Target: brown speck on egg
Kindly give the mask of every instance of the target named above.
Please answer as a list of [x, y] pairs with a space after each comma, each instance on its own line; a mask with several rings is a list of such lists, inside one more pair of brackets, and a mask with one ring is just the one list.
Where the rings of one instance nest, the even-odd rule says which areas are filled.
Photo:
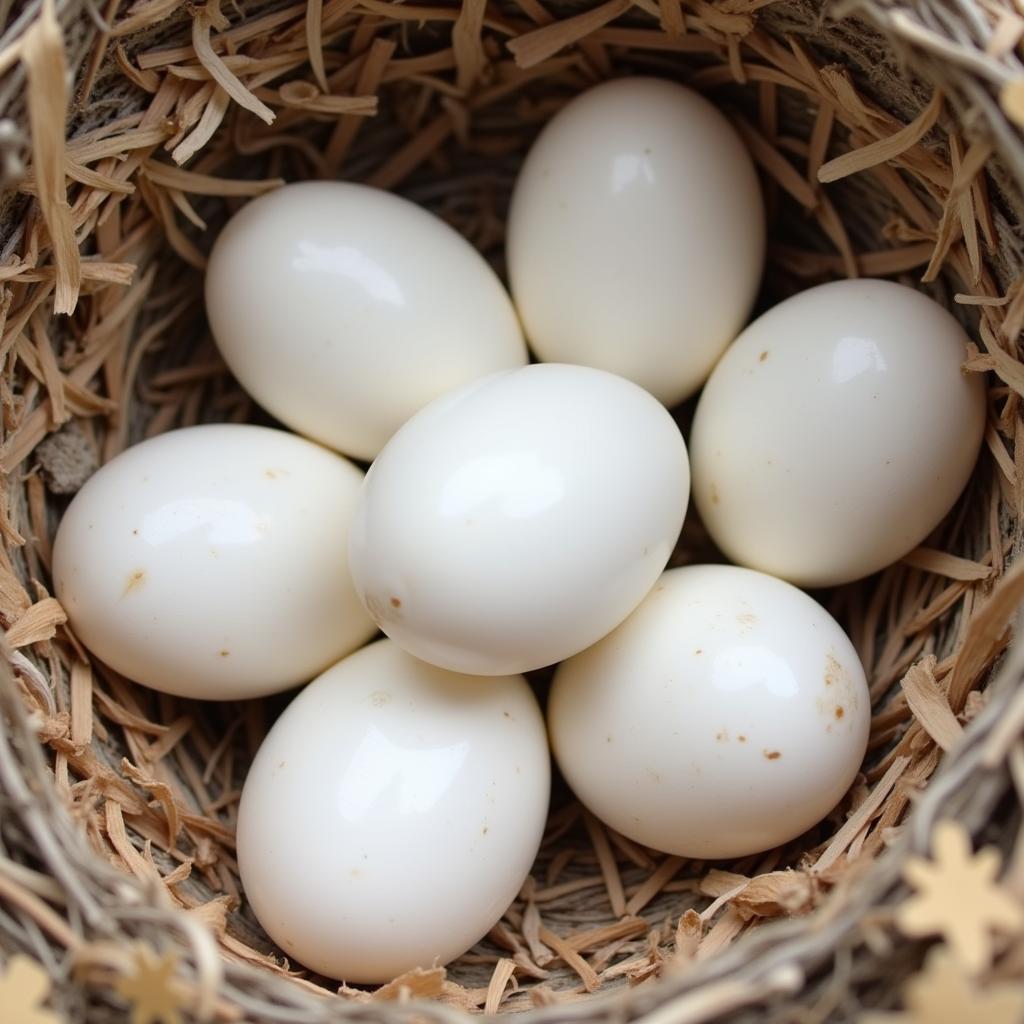
[[219, 650], [219, 656], [224, 659], [230, 655], [230, 651], [226, 649]]
[[716, 733], [715, 738], [717, 742], [724, 742], [728, 741], [728, 735], [727, 731], [723, 729]]
[[834, 716], [838, 720], [843, 718], [845, 713], [845, 709], [840, 706], [835, 707]]
[[698, 656], [702, 654], [703, 652], [702, 648], [696, 648], [693, 654]]
[[749, 628], [755, 626], [758, 621], [757, 616], [752, 613], [746, 612], [737, 615], [737, 621], [742, 627]]
[[739, 734], [737, 738], [739, 743], [745, 743], [747, 742], [747, 738], [744, 734]]
[[142, 569], [137, 569], [128, 575], [122, 596], [126, 596], [131, 593], [135, 592], [142, 588], [146, 581], [146, 572]]
[[827, 654], [826, 659], [824, 677], [825, 686], [831, 686], [845, 680], [846, 674], [842, 666], [832, 654]]
[[720, 497], [716, 485], [712, 483], [710, 490], [710, 499], [712, 503], [716, 505], [720, 503]]
[[763, 753], [764, 757], [768, 760], [777, 760], [782, 756], [780, 751], [774, 751], [764, 750]]
[[396, 609], [400, 608], [402, 604], [401, 599], [396, 596], [390, 596], [389, 602], [392, 607]]
[[759, 358], [759, 362], [765, 362], [769, 356], [769, 352], [766, 350], [761, 352]]

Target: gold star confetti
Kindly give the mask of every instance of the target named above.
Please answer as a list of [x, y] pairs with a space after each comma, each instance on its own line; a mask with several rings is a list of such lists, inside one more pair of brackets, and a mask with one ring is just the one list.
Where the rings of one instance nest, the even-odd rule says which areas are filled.
[[0, 1004], [4, 1024], [63, 1024], [63, 1019], [59, 1014], [40, 1005], [48, 996], [52, 986], [46, 971], [33, 959], [19, 954], [10, 959], [0, 977]]
[[150, 947], [141, 944], [136, 947], [134, 959], [134, 971], [120, 979], [117, 985], [117, 992], [131, 1004], [131, 1024], [181, 1024], [180, 1010], [184, 1001], [180, 988], [175, 981], [174, 976], [178, 963], [178, 956], [172, 952], [158, 957]]
[[955, 821], [942, 821], [936, 826], [933, 835], [933, 859], [910, 858], [904, 868], [904, 877], [918, 892], [898, 908], [896, 918], [898, 926], [905, 935], [915, 937], [942, 934], [952, 954], [969, 973], [976, 974], [993, 962], [993, 934], [1016, 934], [1024, 928], [1024, 911], [1008, 892], [1000, 888], [996, 880], [1001, 862], [1000, 853], [992, 847], [973, 854], [970, 839], [965, 829]]
[[982, 988], [976, 985], [955, 956], [945, 947], [938, 947], [929, 956], [925, 968], [906, 983], [903, 991], [904, 1011], [892, 1013], [870, 1013], [861, 1017], [860, 1024], [967, 1024], [973, 1022], [988, 1024], [1019, 1024], [1024, 1013], [1024, 986], [989, 983]]

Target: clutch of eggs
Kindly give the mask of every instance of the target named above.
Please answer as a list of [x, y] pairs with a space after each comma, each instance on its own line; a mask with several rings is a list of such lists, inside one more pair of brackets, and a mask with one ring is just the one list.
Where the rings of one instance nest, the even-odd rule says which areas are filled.
[[[547, 715], [551, 742], [561, 770], [583, 804], [620, 833], [656, 850], [701, 859], [746, 856], [791, 840], [828, 814], [850, 786], [865, 753], [871, 707], [863, 670], [841, 626], [795, 584], [825, 586], [868, 575], [906, 554], [938, 524], [966, 483], [981, 443], [986, 409], [981, 381], [961, 373], [967, 337], [949, 313], [914, 291], [882, 281], [842, 282], [808, 290], [744, 326], [757, 292], [765, 252], [762, 200], [752, 162], [729, 123], [701, 97], [676, 83], [640, 78], [607, 82], [570, 101], [539, 135], [514, 186], [506, 248], [515, 306], [482, 256], [442, 221], [404, 199], [360, 185], [322, 182], [289, 185], [247, 204], [219, 235], [209, 262], [205, 293], [211, 329], [225, 360], [251, 395], [283, 423], [313, 440], [255, 426], [192, 427], [141, 443], [104, 466], [71, 502], [53, 545], [54, 586], [78, 638], [120, 674], [173, 695], [219, 699], [261, 696], [313, 680], [268, 733], [250, 770], [239, 807], [237, 857], [247, 897], [269, 936], [305, 966], [348, 982], [373, 983], [458, 956], [489, 931], [519, 890], [540, 845], [551, 783], [544, 722], [522, 672], [558, 662]], [[695, 502], [715, 542], [738, 566], [666, 568], [687, 511], [692, 463], [669, 406], [693, 394], [707, 379], [690, 435]], [[373, 463], [367, 474], [314, 441]], [[519, 317], [536, 355], [549, 362], [529, 366]], [[390, 637], [362, 649], [377, 624]]]

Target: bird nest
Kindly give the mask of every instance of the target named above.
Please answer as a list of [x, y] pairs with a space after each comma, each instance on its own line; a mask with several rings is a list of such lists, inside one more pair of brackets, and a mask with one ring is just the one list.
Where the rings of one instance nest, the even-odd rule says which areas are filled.
[[[1024, 321], [1024, 70], [1019, 55], [1024, 19], [1010, 0], [855, 1], [823, 10], [811, 0], [609, 0], [605, 2], [324, 0], [183, 4], [178, 0], [47, 0], [0, 11], [0, 173], [6, 186], [0, 210], [0, 618], [5, 629], [0, 682], [0, 1007], [20, 1023], [180, 1020], [282, 1022], [453, 1020], [471, 1012], [524, 1011], [537, 1021], [827, 1021], [889, 1011], [872, 1019], [1018, 1021], [1024, 1000], [1024, 844], [1018, 841], [1024, 785], [1024, 660], [1008, 644], [1024, 588], [1024, 562], [1018, 560], [1024, 504], [1024, 371], [1017, 344]], [[856, 645], [868, 676], [874, 709], [868, 758], [850, 793], [827, 821], [788, 846], [734, 863], [705, 864], [653, 853], [607, 830], [557, 788], [543, 847], [521, 894], [484, 941], [447, 968], [416, 970], [376, 990], [341, 988], [286, 961], [255, 922], [238, 882], [233, 829], [244, 770], [283, 701], [202, 705], [143, 690], [89, 656], [68, 628], [49, 576], [52, 536], [63, 507], [96, 466], [142, 438], [193, 423], [259, 418], [212, 348], [199, 300], [205, 258], [220, 223], [249, 198], [291, 180], [341, 177], [395, 190], [439, 213], [501, 269], [504, 217], [514, 173], [537, 130], [572, 96], [605, 77], [646, 73], [679, 80], [710, 96], [733, 121], [763, 175], [770, 229], [764, 304], [833, 276], [890, 276], [927, 291], [962, 319], [973, 342], [965, 367], [988, 385], [988, 422], [982, 459], [963, 499], [926, 543], [881, 574], [824, 596]], [[712, 558], [702, 525], [690, 516], [672, 564]]]

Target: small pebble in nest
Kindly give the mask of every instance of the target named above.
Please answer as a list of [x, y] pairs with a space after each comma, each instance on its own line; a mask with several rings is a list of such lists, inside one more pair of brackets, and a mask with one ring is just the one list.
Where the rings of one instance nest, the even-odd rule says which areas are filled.
[[39, 444], [36, 450], [37, 461], [48, 489], [54, 494], [69, 495], [77, 492], [98, 468], [98, 455], [90, 440], [76, 422], [70, 421], [57, 432]]

